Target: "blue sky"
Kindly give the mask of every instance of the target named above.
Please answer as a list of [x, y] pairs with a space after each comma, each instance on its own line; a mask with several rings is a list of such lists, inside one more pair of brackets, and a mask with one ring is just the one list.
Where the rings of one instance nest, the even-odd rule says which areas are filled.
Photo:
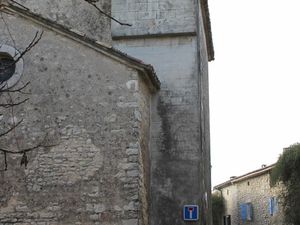
[[300, 141], [300, 16], [300, 0], [287, 0], [283, 2], [278, 0], [209, 0], [213, 37], [215, 49], [215, 60], [209, 64], [210, 74], [211, 149], [212, 161], [212, 184], [216, 185], [228, 180], [230, 176], [243, 174], [259, 168], [264, 164], [268, 165], [276, 161], [283, 148]]

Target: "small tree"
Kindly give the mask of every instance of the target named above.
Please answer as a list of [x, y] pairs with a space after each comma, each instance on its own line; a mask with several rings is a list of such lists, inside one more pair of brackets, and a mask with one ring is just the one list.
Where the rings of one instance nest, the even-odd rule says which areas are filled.
[[225, 208], [224, 199], [220, 193], [216, 192], [212, 194], [212, 211], [213, 221], [213, 225], [220, 225], [222, 221], [222, 216], [224, 213]]
[[295, 225], [300, 225], [300, 203], [299, 205], [300, 199], [300, 143], [296, 143], [284, 150], [283, 154], [281, 154], [275, 166], [272, 171], [271, 176], [271, 181], [273, 185], [277, 183], [277, 184], [281, 182], [284, 186], [282, 192], [280, 196], [283, 208], [285, 223]]
[[[28, 95], [25, 89], [29, 86], [30, 82], [28, 82], [21, 87], [8, 87], [8, 81], [15, 69], [15, 65], [30, 51], [37, 45], [42, 38], [44, 32], [37, 31], [34, 37], [28, 45], [22, 50], [18, 49], [15, 54], [9, 57], [0, 53], [0, 158], [4, 157], [4, 168], [2, 168], [0, 163], [0, 171], [6, 171], [8, 168], [8, 155], [22, 155], [21, 161], [20, 163], [26, 167], [28, 162], [27, 153], [41, 147], [51, 147], [55, 145], [46, 145], [47, 139], [47, 134], [41, 142], [33, 146], [20, 146], [18, 140], [15, 130], [22, 124], [23, 120], [15, 121], [15, 107], [22, 105], [27, 102], [29, 98], [17, 101], [22, 95]], [[3, 24], [7, 33], [14, 48], [17, 49], [15, 40], [8, 23], [5, 18], [4, 13], [9, 15], [12, 13], [6, 7], [15, 5], [29, 11], [31, 10], [24, 5], [14, 0], [0, 0], [0, 20]], [[126, 26], [133, 26], [130, 24], [124, 23], [111, 16], [110, 14], [102, 10], [97, 4], [100, 0], [83, 0], [95, 8], [100, 13], [121, 25]], [[7, 143], [3, 144], [1, 141], [3, 139], [9, 139], [8, 135], [12, 135], [15, 140], [16, 144], [13, 149], [7, 147]], [[12, 119], [11, 125], [4, 126], [7, 122], [4, 117], [5, 114], [10, 116]], [[9, 40], [0, 40], [0, 47], [8, 41]]]

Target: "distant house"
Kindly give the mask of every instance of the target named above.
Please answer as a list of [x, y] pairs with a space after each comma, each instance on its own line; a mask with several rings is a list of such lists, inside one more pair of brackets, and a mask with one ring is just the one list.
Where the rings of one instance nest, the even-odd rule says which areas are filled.
[[270, 182], [270, 173], [275, 164], [273, 164], [269, 166], [262, 165], [262, 168], [237, 177], [231, 177], [231, 179], [214, 187], [214, 190], [220, 191], [225, 201], [225, 211], [223, 216], [223, 225], [237, 225], [242, 224], [265, 225], [283, 225], [283, 217], [281, 209], [278, 202], [278, 195], [280, 191], [279, 186], [271, 187]]

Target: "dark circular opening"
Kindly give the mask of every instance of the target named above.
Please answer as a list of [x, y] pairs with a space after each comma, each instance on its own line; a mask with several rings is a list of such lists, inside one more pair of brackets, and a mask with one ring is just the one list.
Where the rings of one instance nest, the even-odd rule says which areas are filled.
[[12, 56], [6, 53], [2, 52], [0, 52], [0, 84], [7, 81], [8, 80], [12, 77], [15, 72], [16, 66], [16, 64]]

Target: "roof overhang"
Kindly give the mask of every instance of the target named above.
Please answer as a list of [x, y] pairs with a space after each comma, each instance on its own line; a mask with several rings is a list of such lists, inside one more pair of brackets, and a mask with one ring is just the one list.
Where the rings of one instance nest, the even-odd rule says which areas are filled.
[[208, 61], [210, 61], [214, 60], [214, 49], [212, 35], [211, 26], [209, 9], [208, 4], [208, 0], [200, 0], [201, 8], [202, 12], [202, 16], [204, 27], [206, 42], [208, 58]]
[[131, 68], [135, 69], [145, 75], [146, 80], [149, 80], [152, 85], [153, 86], [149, 88], [153, 91], [160, 89], [160, 82], [158, 78], [152, 65], [146, 64], [140, 60], [120, 51], [105, 43], [93, 39], [78, 31], [57, 23], [51, 20], [47, 19], [40, 15], [34, 13], [27, 9], [14, 5], [11, 1], [7, 0], [0, 0], [0, 10], [1, 10], [10, 14], [18, 15], [19, 16], [43, 27], [53, 31], [74, 41], [81, 43], [81, 44], [93, 49], [98, 52], [119, 62], [126, 65]]
[[227, 181], [218, 185], [214, 186], [215, 191], [216, 190], [219, 190], [232, 185], [243, 181], [249, 179], [257, 177], [262, 175], [268, 173], [274, 168], [275, 164], [273, 164], [268, 166], [267, 166], [257, 170], [251, 172], [234, 178]]

